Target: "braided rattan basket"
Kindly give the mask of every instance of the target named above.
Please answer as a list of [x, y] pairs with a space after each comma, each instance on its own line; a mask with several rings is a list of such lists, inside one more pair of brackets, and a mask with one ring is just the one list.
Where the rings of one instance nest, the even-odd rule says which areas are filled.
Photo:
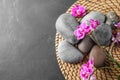
[[[66, 13], [70, 13], [71, 12], [71, 8], [77, 4], [79, 4], [85, 6], [87, 10], [87, 13], [91, 11], [99, 11], [105, 14], [109, 12], [109, 11], [113, 11], [117, 13], [118, 16], [120, 16], [120, 0], [77, 0], [67, 11]], [[72, 64], [66, 63], [61, 61], [58, 55], [58, 46], [61, 41], [64, 40], [62, 36], [57, 33], [56, 34], [55, 46], [56, 48], [56, 55], [58, 62], [60, 68], [62, 73], [64, 76], [66, 80], [81, 80], [79, 74], [80, 76], [80, 71], [81, 65], [87, 61], [89, 59], [85, 58], [87, 59], [82, 62], [77, 64]], [[117, 80], [117, 76], [120, 75], [120, 69], [118, 69], [114, 63], [107, 61], [106, 60], [106, 64], [110, 65], [110, 66], [114, 68], [110, 69], [103, 69], [97, 70], [94, 74], [96, 75], [96, 79], [99, 80]], [[115, 46], [112, 50], [112, 55], [114, 58], [115, 59], [120, 63], [120, 46]], [[82, 18], [76, 18], [78, 21]], [[120, 31], [119, 29], [118, 31]]]

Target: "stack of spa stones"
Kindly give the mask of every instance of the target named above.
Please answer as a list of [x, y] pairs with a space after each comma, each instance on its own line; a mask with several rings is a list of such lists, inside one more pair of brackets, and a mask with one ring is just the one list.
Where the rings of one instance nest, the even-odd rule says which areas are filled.
[[94, 66], [96, 67], [100, 67], [104, 66], [104, 61], [105, 63], [106, 56], [102, 50], [102, 49], [98, 47], [93, 39], [88, 35], [85, 36], [84, 39], [80, 40], [77, 40], [76, 35], [75, 37], [74, 32], [77, 28], [82, 22], [87, 21], [91, 19], [94, 19], [99, 21], [100, 23], [97, 27], [93, 32], [93, 36], [97, 39], [101, 46], [109, 46], [111, 43], [112, 33], [112, 29], [114, 29], [114, 24], [118, 22], [118, 17], [115, 12], [110, 12], [106, 15], [103, 14], [103, 13], [95, 11], [93, 11], [85, 15], [78, 23], [77, 21], [71, 14], [65, 13], [59, 16], [56, 22], [56, 29], [59, 34], [64, 38], [64, 41], [61, 41], [58, 47], [58, 55], [61, 60], [68, 63], [78, 63], [82, 61], [85, 57], [87, 55], [89, 55], [89, 58], [93, 57], [94, 59]]

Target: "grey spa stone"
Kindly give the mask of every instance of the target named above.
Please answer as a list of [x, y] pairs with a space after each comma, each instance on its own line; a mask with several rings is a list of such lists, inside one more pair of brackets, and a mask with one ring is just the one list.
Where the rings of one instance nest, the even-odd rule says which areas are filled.
[[110, 43], [112, 35], [112, 30], [110, 26], [104, 23], [100, 25], [98, 25], [98, 27], [94, 30], [93, 34], [94, 36], [100, 44], [102, 46], [108, 46]]
[[75, 63], [80, 62], [83, 58], [83, 54], [76, 48], [68, 42], [64, 40], [65, 41], [60, 42], [59, 46], [58, 47], [58, 54], [61, 60], [65, 62], [71, 63]]
[[101, 23], [103, 23], [105, 21], [105, 17], [103, 13], [95, 11], [93, 11], [89, 13], [84, 17], [82, 19], [80, 22], [81, 23], [85, 21], [87, 21], [91, 19], [97, 20]]
[[88, 54], [92, 47], [94, 46], [95, 42], [88, 36], [86, 36], [78, 45], [78, 49], [84, 54]]
[[73, 44], [79, 43], [78, 42], [78, 41], [75, 35], [74, 36], [74, 31], [77, 27], [79, 24], [76, 20], [71, 14], [65, 13], [61, 15], [60, 15], [57, 20], [56, 23], [56, 28], [57, 32], [61, 34], [64, 38], [65, 39], [69, 42]]
[[107, 19], [106, 20], [106, 24], [110, 25], [112, 28], [113, 30], [114, 28], [114, 23], [115, 25], [118, 21], [118, 17], [116, 13], [114, 12], [109, 12], [106, 17]]

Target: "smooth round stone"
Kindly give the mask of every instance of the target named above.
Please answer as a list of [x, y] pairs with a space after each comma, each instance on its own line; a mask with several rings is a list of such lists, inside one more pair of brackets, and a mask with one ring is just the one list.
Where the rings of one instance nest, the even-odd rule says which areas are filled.
[[105, 66], [104, 65], [104, 64], [106, 57], [105, 53], [101, 50], [103, 49], [101, 49], [96, 45], [94, 46], [93, 47], [89, 55], [89, 59], [91, 59], [93, 56], [94, 60], [94, 66], [98, 68], [99, 67]]
[[65, 39], [69, 42], [73, 44], [79, 43], [78, 42], [78, 41], [76, 37], [73, 33], [74, 33], [74, 29], [75, 31], [76, 29], [79, 24], [76, 20], [71, 14], [65, 13], [61, 15], [60, 15], [57, 20], [56, 23], [56, 29], [58, 32], [59, 33], [65, 38], [63, 39]]
[[89, 36], [86, 36], [78, 45], [78, 49], [84, 54], [88, 54], [95, 43], [94, 42]]
[[112, 31], [110, 26], [106, 24], [102, 23], [104, 24], [98, 25], [98, 27], [94, 30], [93, 34], [94, 36], [97, 40], [101, 46], [108, 46], [110, 43], [112, 35]]
[[60, 42], [60, 43], [58, 47], [58, 54], [61, 60], [65, 62], [71, 63], [75, 63], [80, 62], [83, 58], [83, 56], [81, 52], [76, 48], [68, 42], [67, 41], [64, 41]]
[[114, 24], [118, 22], [118, 17], [116, 13], [114, 12], [109, 12], [106, 17], [107, 17], [106, 24], [110, 25], [113, 29], [114, 28]]
[[105, 21], [105, 17], [103, 13], [95, 11], [93, 11], [89, 13], [84, 17], [83, 18], [80, 22], [81, 23], [85, 21], [87, 21], [91, 19], [93, 19], [97, 20], [101, 23], [103, 23]]

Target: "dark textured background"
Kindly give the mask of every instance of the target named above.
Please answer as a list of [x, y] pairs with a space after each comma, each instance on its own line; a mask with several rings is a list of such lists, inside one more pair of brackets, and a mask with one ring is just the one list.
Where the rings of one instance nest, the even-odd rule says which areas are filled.
[[71, 5], [76, 0], [0, 0], [0, 80], [64, 80], [64, 79], [59, 69], [56, 58], [54, 45], [55, 35], [56, 30], [55, 29], [55, 22], [58, 16], [66, 11]]

